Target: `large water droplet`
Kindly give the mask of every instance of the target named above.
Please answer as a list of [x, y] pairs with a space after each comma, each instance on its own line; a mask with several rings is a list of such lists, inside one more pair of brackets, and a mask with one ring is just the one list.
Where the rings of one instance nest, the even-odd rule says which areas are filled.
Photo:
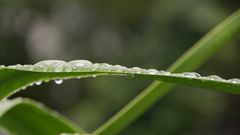
[[62, 72], [64, 68], [67, 64], [65, 61], [57, 60], [45, 60], [40, 62], [39, 62], [34, 65], [35, 66], [35, 70], [39, 71], [43, 71], [56, 72]]
[[92, 62], [91, 62], [87, 60], [73, 60], [75, 61], [71, 61], [67, 63], [70, 64], [72, 68], [73, 71], [78, 71], [85, 70], [92, 66]]
[[159, 71], [155, 69], [148, 69], [147, 72], [148, 70], [148, 74], [155, 75], [159, 74]]
[[37, 85], [41, 85], [42, 83], [42, 81], [38, 81], [34, 83]]
[[63, 80], [55, 80], [55, 83], [58, 84], [62, 84], [63, 82]]
[[228, 82], [236, 84], [234, 83], [240, 83], [240, 79], [236, 78], [232, 78], [232, 79], [227, 80]]

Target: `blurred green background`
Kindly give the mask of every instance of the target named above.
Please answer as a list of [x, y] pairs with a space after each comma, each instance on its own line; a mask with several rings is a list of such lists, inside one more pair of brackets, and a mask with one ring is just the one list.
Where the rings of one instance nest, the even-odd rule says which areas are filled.
[[[0, 64], [8, 65], [15, 64], [32, 64], [45, 59], [55, 59], [66, 60], [85, 59], [95, 62], [104, 62], [112, 64], [118, 64], [130, 67], [137, 66], [145, 68], [155, 68], [164, 70], [214, 26], [240, 7], [240, 0], [41, 0], [37, 1], [25, 0], [0, 0]], [[240, 96], [216, 92], [209, 90], [180, 86], [171, 92], [120, 134], [127, 135], [240, 135]], [[152, 82], [142, 78], [129, 79], [120, 77], [101, 77], [77, 80], [68, 80], [59, 86], [52, 82], [38, 86], [31, 87], [11, 97], [23, 96], [31, 98], [41, 102], [64, 115], [80, 126], [90, 131], [94, 130], [113, 115]], [[240, 37], [226, 46], [197, 71], [204, 75], [216, 74], [226, 78], [240, 77]]]

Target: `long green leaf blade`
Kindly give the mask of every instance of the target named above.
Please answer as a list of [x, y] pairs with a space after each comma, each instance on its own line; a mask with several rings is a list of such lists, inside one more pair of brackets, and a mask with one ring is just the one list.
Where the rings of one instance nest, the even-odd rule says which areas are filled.
[[78, 129], [71, 123], [67, 121], [57, 113], [51, 111], [42, 105], [28, 99], [24, 99], [16, 98], [18, 99], [10, 100], [6, 100], [1, 102], [0, 105], [0, 125], [9, 131], [9, 133], [16, 135], [58, 135], [61, 133], [74, 133], [78, 132], [82, 133], [84, 132]]
[[[240, 10], [238, 10], [218, 25], [191, 48], [170, 67], [168, 71], [175, 72], [179, 72], [192, 71], [196, 69], [200, 66], [209, 58], [220, 48], [226, 44], [226, 43], [231, 41], [234, 37], [239, 36], [240, 30]], [[112, 135], [117, 133], [131, 123], [165, 95], [174, 87], [174, 85], [166, 83], [155, 81], [134, 99], [128, 104], [120, 111], [108, 121], [95, 131], [94, 130], [94, 134], [99, 135]]]
[[[240, 83], [239, 79], [225, 80], [219, 77], [215, 76], [206, 77], [202, 77], [196, 73], [188, 73], [188, 72], [180, 74], [172, 73], [164, 71], [158, 71], [154, 69], [129, 68], [127, 68], [119, 65], [115, 66], [109, 64], [105, 70], [105, 65], [100, 64], [98, 65], [90, 64], [87, 68], [80, 67], [75, 69], [77, 70], [70, 72], [64, 72], [64, 69], [62, 72], [42, 71], [37, 71], [33, 70], [38, 68], [32, 65], [24, 66], [11, 66], [0, 70], [0, 100], [18, 91], [19, 90], [24, 88], [40, 81], [59, 80], [66, 79], [84, 77], [88, 77], [104, 75], [119, 75], [132, 77], [133, 76], [146, 77], [155, 80], [164, 81], [166, 82], [187, 85], [204, 88], [208, 88], [223, 91], [230, 93], [240, 94]], [[54, 67], [52, 66], [43, 66], [43, 68], [55, 70], [59, 68], [58, 64], [63, 61], [56, 61], [50, 60], [41, 62], [42, 63], [54, 63]], [[30, 66], [34, 69], [29, 72], [28, 68]], [[81, 64], [82, 59], [81, 61], [77, 64]], [[64, 65], [69, 67], [69, 64]]]

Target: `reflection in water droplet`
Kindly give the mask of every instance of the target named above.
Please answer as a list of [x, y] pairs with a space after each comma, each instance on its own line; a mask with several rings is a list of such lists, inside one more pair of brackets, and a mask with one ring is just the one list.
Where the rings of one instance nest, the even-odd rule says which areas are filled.
[[58, 84], [62, 84], [63, 82], [63, 80], [55, 80], [55, 83]]
[[39, 81], [34, 83], [37, 85], [41, 85], [42, 83], [42, 81]]

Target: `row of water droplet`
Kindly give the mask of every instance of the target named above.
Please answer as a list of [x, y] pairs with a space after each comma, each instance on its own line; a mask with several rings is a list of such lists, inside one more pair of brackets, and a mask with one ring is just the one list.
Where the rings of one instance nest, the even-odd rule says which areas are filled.
[[[131, 78], [136, 74], [142, 74], [155, 75], [168, 76], [179, 77], [192, 78], [204, 80], [219, 81], [230, 83], [240, 83], [240, 79], [236, 78], [230, 79], [227, 80], [215, 75], [207, 76], [208, 77], [203, 77], [199, 74], [194, 72], [174, 73], [167, 72], [167, 71], [152, 69], [145, 69], [137, 67], [129, 68], [119, 65], [112, 65], [105, 63], [93, 63], [87, 60], [76, 60], [68, 62], [57, 60], [46, 60], [37, 63], [33, 65], [20, 65], [20, 64], [12, 66], [7, 66], [7, 68], [22, 70], [30, 71], [43, 72], [105, 72], [122, 73], [126, 74]], [[55, 84], [60, 84], [64, 81], [60, 80], [55, 80]], [[42, 83], [40, 82], [36, 82], [36, 85], [40, 85]], [[0, 68], [4, 68], [6, 66], [0, 66]], [[96, 77], [95, 75], [92, 77]]]

